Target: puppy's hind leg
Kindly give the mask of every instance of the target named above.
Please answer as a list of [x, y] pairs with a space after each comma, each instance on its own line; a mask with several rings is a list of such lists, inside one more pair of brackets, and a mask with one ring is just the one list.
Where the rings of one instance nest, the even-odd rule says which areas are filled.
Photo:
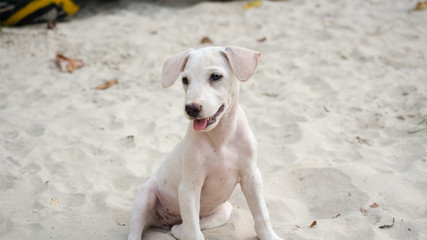
[[231, 204], [227, 201], [226, 201], [211, 214], [200, 219], [200, 226], [202, 230], [206, 229], [210, 229], [219, 227], [225, 224], [228, 220], [231, 214], [233, 208]]
[[142, 236], [142, 233], [147, 224], [151, 222], [154, 215], [156, 209], [157, 195], [157, 188], [156, 184], [153, 179], [150, 179], [140, 188], [135, 198], [131, 214], [130, 225], [130, 232], [128, 236], [128, 240], [140, 240]]

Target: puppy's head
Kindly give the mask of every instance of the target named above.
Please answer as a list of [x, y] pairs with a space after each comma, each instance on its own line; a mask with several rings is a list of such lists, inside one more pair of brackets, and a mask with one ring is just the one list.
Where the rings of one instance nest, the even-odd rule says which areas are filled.
[[188, 50], [178, 54], [166, 61], [162, 71], [162, 78], [161, 82], [164, 87], [170, 87], [180, 76], [186, 95], [184, 108], [187, 118], [193, 121], [193, 128], [197, 131], [209, 131], [213, 129], [221, 119], [237, 101], [239, 85], [239, 81], [247, 81], [255, 72], [262, 54], [255, 51], [243, 48], [233, 47], [208, 47], [197, 50]]

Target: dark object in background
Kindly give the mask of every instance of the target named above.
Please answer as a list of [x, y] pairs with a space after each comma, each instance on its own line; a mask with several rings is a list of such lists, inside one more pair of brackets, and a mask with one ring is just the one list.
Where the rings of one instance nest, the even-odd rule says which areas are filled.
[[56, 22], [54, 21], [48, 21], [47, 24], [47, 29], [54, 29], [56, 25]]
[[54, 21], [59, 20], [72, 15], [77, 12], [80, 8], [83, 0], [2, 0], [0, 3], [0, 21], [2, 26], [18, 26], [32, 23]]

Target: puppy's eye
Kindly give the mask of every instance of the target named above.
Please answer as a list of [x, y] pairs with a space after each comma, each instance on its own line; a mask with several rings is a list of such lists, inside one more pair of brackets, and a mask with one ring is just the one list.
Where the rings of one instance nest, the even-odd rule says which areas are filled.
[[210, 79], [212, 81], [218, 81], [224, 76], [217, 74], [211, 74]]
[[182, 83], [185, 85], [188, 85], [188, 78], [187, 77], [183, 77], [182, 79]]

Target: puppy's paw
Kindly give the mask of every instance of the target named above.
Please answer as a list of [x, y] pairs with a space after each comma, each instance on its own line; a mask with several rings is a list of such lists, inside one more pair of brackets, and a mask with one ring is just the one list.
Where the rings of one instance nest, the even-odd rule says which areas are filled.
[[141, 234], [138, 236], [133, 234], [129, 234], [128, 236], [128, 240], [141, 240]]
[[270, 237], [260, 239], [263, 240], [283, 240], [283, 239], [274, 233], [272, 233]]
[[178, 224], [180, 225], [174, 225], [171, 230], [171, 234], [177, 239], [183, 239], [182, 236], [182, 224]]
[[178, 225], [172, 226], [171, 233], [176, 239], [183, 240], [204, 240], [204, 236], [200, 230], [197, 230], [193, 232], [190, 234], [186, 234], [184, 233], [182, 228], [182, 224]]

